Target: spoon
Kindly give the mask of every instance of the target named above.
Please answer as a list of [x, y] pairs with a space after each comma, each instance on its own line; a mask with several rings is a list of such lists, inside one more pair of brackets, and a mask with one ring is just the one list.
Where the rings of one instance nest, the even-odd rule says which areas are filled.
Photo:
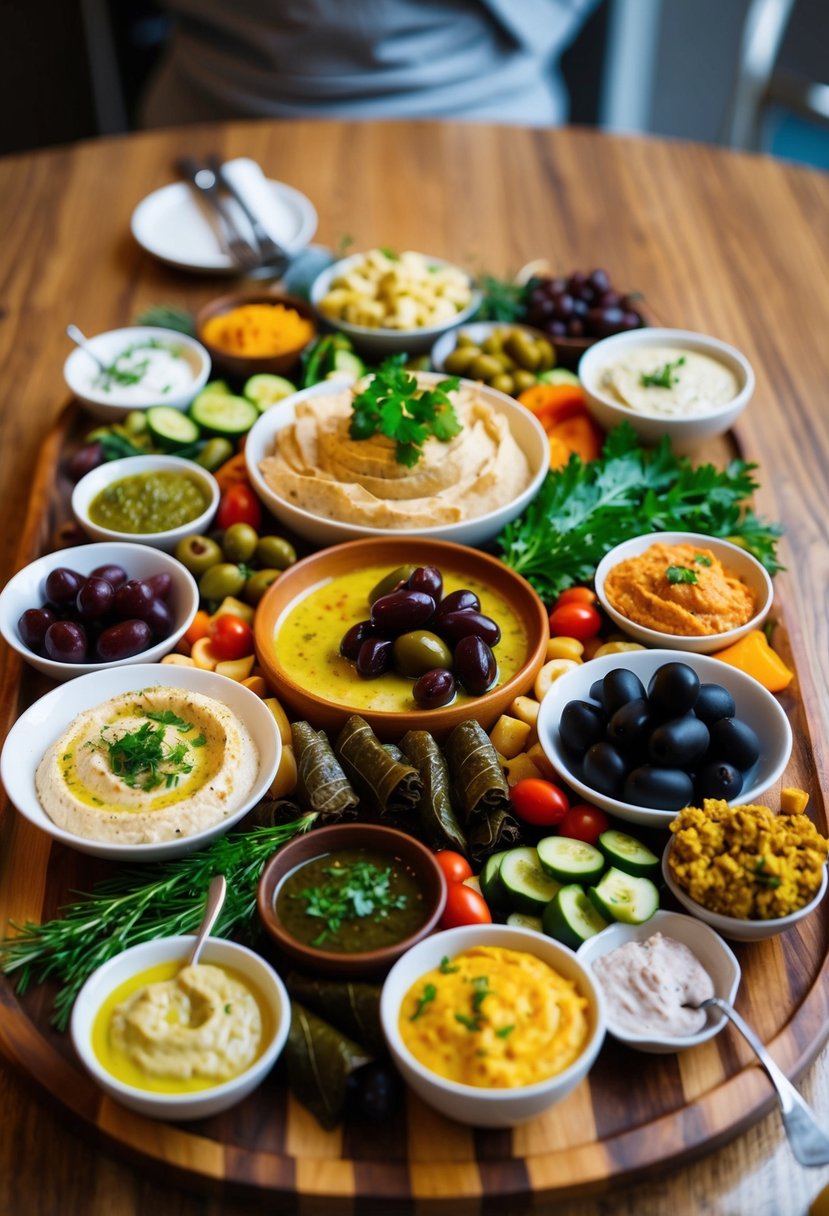
[[89, 341], [80, 329], [75, 324], [68, 324], [66, 330], [67, 336], [93, 360], [102, 372], [107, 371], [106, 366], [102, 360], [96, 355], [89, 345]]
[[187, 965], [196, 965], [206, 941], [216, 921], [224, 903], [227, 887], [224, 875], [220, 874], [213, 877], [209, 885], [206, 905], [204, 915], [192, 950]]
[[787, 1136], [794, 1155], [800, 1164], [807, 1166], [829, 1165], [829, 1134], [820, 1127], [812, 1110], [776, 1064], [752, 1029], [729, 1003], [721, 998], [714, 996], [701, 1001], [695, 1008], [718, 1010], [731, 1021], [753, 1049], [776, 1091]]

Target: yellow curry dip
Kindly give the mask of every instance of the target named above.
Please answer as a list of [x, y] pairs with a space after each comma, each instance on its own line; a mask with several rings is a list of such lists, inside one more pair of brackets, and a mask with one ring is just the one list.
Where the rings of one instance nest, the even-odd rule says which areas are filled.
[[729, 631], [747, 623], [755, 613], [754, 594], [737, 575], [724, 566], [711, 550], [688, 544], [655, 543], [640, 555], [622, 561], [612, 568], [605, 579], [604, 590], [609, 604], [619, 613], [640, 626], [676, 636], [709, 636]]
[[421, 977], [408, 991], [401, 1005], [399, 1028], [404, 1044], [422, 1065], [453, 1082], [479, 1087], [506, 1089], [536, 1084], [562, 1072], [580, 1056], [589, 1035], [588, 1003], [573, 984], [536, 956], [502, 947], [480, 946], [465, 951]]

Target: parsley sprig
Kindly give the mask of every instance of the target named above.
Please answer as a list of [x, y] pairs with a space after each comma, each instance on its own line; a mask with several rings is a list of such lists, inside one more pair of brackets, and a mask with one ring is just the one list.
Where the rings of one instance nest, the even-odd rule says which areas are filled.
[[405, 355], [388, 357], [373, 375], [367, 385], [354, 399], [349, 431], [352, 440], [367, 440], [378, 432], [396, 442], [396, 461], [411, 468], [420, 460], [424, 443], [430, 436], [446, 443], [460, 432], [461, 426], [448, 393], [458, 388], [459, 378], [453, 377], [441, 381], [432, 389], [422, 389], [415, 377], [404, 369]]
[[[191, 773], [194, 766], [187, 742], [181, 741], [171, 744], [165, 742], [165, 725], [174, 726], [179, 733], [189, 733], [194, 726], [171, 711], [145, 711], [143, 716], [147, 719], [138, 729], [123, 734], [113, 740], [107, 737], [108, 726], [101, 730], [100, 744], [108, 751], [108, 760], [111, 771], [129, 787], [148, 792], [162, 785], [169, 789], [174, 787], [181, 777]], [[192, 746], [203, 746], [206, 740], [200, 735], [191, 741]]]
[[666, 577], [667, 581], [670, 585], [685, 584], [694, 584], [698, 583], [698, 576], [696, 572], [689, 567], [674, 565], [669, 565], [666, 569]]
[[671, 362], [667, 362], [660, 368], [651, 373], [641, 373], [640, 378], [640, 384], [644, 387], [658, 387], [669, 389], [679, 382], [679, 376], [675, 374], [676, 369], [684, 365], [687, 360], [682, 356]]
[[291, 897], [305, 902], [305, 915], [324, 921], [324, 929], [310, 944], [320, 946], [329, 936], [337, 933], [344, 921], [373, 916], [378, 919], [386, 919], [390, 910], [406, 908], [407, 898], [404, 893], [393, 895], [391, 888], [393, 867], [382, 868], [371, 862], [359, 861], [352, 864], [327, 867], [325, 871], [329, 881], [319, 886], [306, 888]]

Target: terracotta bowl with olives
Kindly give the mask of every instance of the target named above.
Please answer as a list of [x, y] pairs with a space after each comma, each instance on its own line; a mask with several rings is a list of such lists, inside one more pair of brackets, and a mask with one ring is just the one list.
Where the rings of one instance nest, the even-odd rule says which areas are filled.
[[517, 696], [529, 690], [544, 660], [549, 631], [545, 606], [528, 583], [487, 554], [447, 542], [410, 538], [357, 540], [316, 553], [286, 570], [264, 595], [256, 613], [254, 635], [258, 660], [286, 708], [318, 729], [338, 730], [353, 713], [361, 715], [382, 740], [396, 739], [409, 729], [427, 730], [440, 740], [462, 721], [473, 717], [488, 729]]

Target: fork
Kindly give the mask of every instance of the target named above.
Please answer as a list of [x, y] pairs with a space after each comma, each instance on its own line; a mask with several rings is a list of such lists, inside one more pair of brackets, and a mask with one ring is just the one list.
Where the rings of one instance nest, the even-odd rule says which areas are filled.
[[242, 237], [237, 228], [232, 214], [222, 194], [216, 174], [213, 169], [199, 165], [193, 158], [185, 156], [176, 160], [176, 166], [180, 174], [187, 179], [204, 198], [213, 211], [218, 221], [217, 229], [219, 237], [228, 254], [240, 270], [247, 272], [258, 268], [261, 264], [260, 254]]
[[212, 171], [217, 180], [234, 199], [250, 225], [258, 246], [262, 265], [268, 267], [281, 276], [290, 263], [291, 257], [287, 250], [276, 242], [266, 230], [230, 177], [225, 173], [223, 164], [218, 156], [212, 154], [207, 159], [208, 168]]

